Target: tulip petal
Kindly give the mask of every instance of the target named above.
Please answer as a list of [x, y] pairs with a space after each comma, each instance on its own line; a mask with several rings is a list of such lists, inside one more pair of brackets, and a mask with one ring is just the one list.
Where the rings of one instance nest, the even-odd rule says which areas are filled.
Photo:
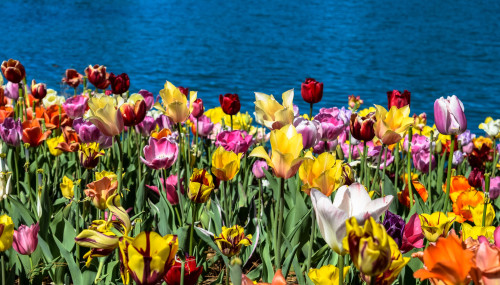
[[252, 151], [249, 155], [249, 157], [256, 157], [261, 158], [266, 160], [267, 164], [271, 167], [273, 167], [273, 163], [272, 163], [271, 159], [268, 154], [262, 146], [259, 146], [252, 150]]

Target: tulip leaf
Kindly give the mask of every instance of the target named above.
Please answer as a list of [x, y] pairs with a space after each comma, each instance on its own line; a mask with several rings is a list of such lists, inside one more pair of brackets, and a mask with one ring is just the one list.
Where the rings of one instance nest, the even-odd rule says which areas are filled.
[[179, 249], [182, 249], [184, 253], [185, 252], [188, 252], [189, 248], [190, 238], [190, 226], [188, 225], [184, 226], [177, 229], [176, 234], [178, 239], [178, 243]]
[[13, 217], [18, 215], [19, 214], [22, 218], [26, 224], [30, 225], [35, 223], [34, 221], [33, 214], [23, 205], [13, 197], [9, 195], [9, 200], [11, 203], [12, 208], [15, 208], [15, 211], [9, 211], [9, 212]]
[[264, 248], [263, 252], [261, 255], [262, 261], [264, 265], [262, 276], [262, 279], [266, 282], [270, 282], [274, 275], [273, 263], [271, 258], [270, 249], [270, 242], [266, 242]]
[[240, 264], [235, 263], [234, 265], [231, 265], [230, 270], [230, 279], [233, 285], [241, 285], [242, 281], [242, 269]]
[[64, 229], [63, 244], [68, 251], [72, 251], [75, 244], [75, 238], [77, 234], [75, 230], [69, 221], [65, 220], [64, 221]]
[[213, 240], [213, 235], [209, 232], [205, 230], [198, 227], [195, 227], [195, 231], [198, 236], [199, 237], [204, 241], [222, 257], [226, 266], [229, 266], [229, 260], [227, 256], [223, 255], [219, 248], [218, 247]]
[[143, 177], [143, 178], [139, 185], [139, 186], [135, 192], [135, 201], [136, 213], [138, 213], [144, 210], [144, 205], [146, 197], [145, 192], [145, 184], [147, 176], [147, 175]]
[[54, 240], [60, 251], [61, 255], [65, 260], [68, 266], [72, 279], [74, 285], [83, 285], [82, 281], [82, 274], [80, 269], [73, 258], [73, 256], [70, 252], [66, 250], [65, 246], [54, 236]]
[[94, 283], [95, 278], [97, 274], [97, 272], [92, 270], [88, 270], [83, 271], [82, 278], [82, 283], [85, 285], [90, 285]]
[[[293, 249], [289, 250], [287, 257], [284, 262], [282, 266], [282, 271], [284, 276], [287, 276], [292, 262], [295, 257], [296, 252], [300, 244], [296, 244], [293, 248]], [[286, 242], [287, 247], [292, 245], [288, 242], [286, 240], [285, 244]], [[297, 271], [295, 272], [299, 272], [301, 271]]]
[[[293, 249], [289, 241], [286, 237], [283, 237], [284, 242], [286, 246], [288, 249], [288, 255], [286, 260], [285, 258], [285, 262], [283, 265], [283, 275], [286, 276], [288, 275], [288, 271], [290, 267], [290, 261], [292, 261], [294, 269], [296, 273], [296, 277], [299, 284], [305, 284], [305, 280], [301, 272], [302, 272], [296, 253], [297, 250], [300, 245], [301, 244], [297, 244]], [[287, 261], [288, 259], [288, 263], [287, 265]], [[284, 267], [287, 266], [287, 268]]]
[[45, 240], [40, 236], [38, 238], [38, 247], [40, 247], [47, 261], [50, 262], [53, 260], [53, 256], [49, 246]]

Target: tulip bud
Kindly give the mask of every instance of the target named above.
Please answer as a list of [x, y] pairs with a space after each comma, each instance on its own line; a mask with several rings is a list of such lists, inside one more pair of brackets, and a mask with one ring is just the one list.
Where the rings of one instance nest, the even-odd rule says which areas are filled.
[[5, 88], [5, 97], [15, 100], [18, 100], [19, 98], [19, 84], [17, 83], [13, 83], [9, 81], [6, 85]]
[[370, 141], [374, 138], [375, 134], [374, 127], [375, 122], [374, 117], [374, 113], [370, 113], [365, 117], [361, 117], [356, 113], [352, 113], [350, 121], [350, 130], [351, 134], [355, 139], [365, 141], [365, 142]]
[[394, 91], [389, 91], [387, 92], [388, 102], [388, 108], [389, 110], [392, 106], [396, 106], [398, 109], [410, 104], [411, 93], [409, 91], [405, 90], [402, 94], [397, 90], [392, 90]]
[[[203, 270], [203, 266], [198, 267], [194, 256], [187, 256], [184, 265], [185, 269], [184, 270], [184, 284], [197, 284], [198, 279], [201, 274]], [[163, 278], [168, 285], [181, 285], [181, 275], [182, 263], [176, 260], [174, 264]]]
[[349, 109], [353, 110], [357, 110], [364, 102], [361, 98], [360, 100], [360, 96], [349, 95], [348, 97], [348, 101]]
[[1, 66], [1, 70], [3, 74], [7, 80], [13, 83], [19, 83], [24, 79], [26, 75], [24, 66], [17, 60], [11, 59], [7, 60], [9, 61], [3, 61]]
[[423, 130], [427, 123], [427, 118], [426, 113], [422, 113], [419, 115], [415, 114], [413, 115], [414, 121], [414, 127], [420, 130]]
[[223, 110], [225, 114], [229, 115], [233, 115], [237, 114], [240, 110], [241, 106], [239, 98], [237, 94], [228, 94], [222, 95], [222, 93], [219, 97], [219, 101]]
[[125, 103], [120, 106], [120, 110], [124, 121], [124, 125], [127, 126], [134, 126], [142, 122], [146, 116], [147, 108], [146, 104], [144, 100], [139, 100], [138, 102], [137, 100], [133, 106], [131, 103]]
[[442, 97], [436, 100], [434, 104], [434, 111], [435, 121], [436, 127], [441, 134], [446, 135], [458, 135], [464, 132], [467, 128], [467, 122], [464, 111], [464, 107], [461, 101], [454, 95], [445, 99]]
[[252, 171], [254, 175], [257, 179], [261, 179], [261, 178], [265, 177], [264, 169], [267, 170], [268, 170], [268, 165], [266, 161], [264, 160], [256, 160], [253, 165], [252, 167]]
[[294, 125], [298, 133], [302, 134], [302, 141], [304, 149], [307, 149], [315, 146], [318, 142], [322, 135], [322, 128], [320, 123], [316, 120], [310, 121], [301, 117], [297, 117], [294, 121]]
[[99, 151], [99, 144], [94, 142], [92, 143], [84, 143], [80, 145], [79, 158], [80, 156], [80, 162], [83, 167], [87, 169], [92, 169], [94, 168], [98, 165], [99, 161], [99, 157], [104, 155], [104, 151]]
[[322, 98], [323, 94], [323, 83], [319, 82], [312, 78], [307, 78], [301, 85], [301, 94], [304, 101], [308, 103], [313, 104], [320, 102]]
[[198, 119], [198, 118], [202, 116], [204, 112], [204, 108], [202, 99], [200, 97], [193, 102], [193, 109], [191, 113], [193, 116], [194, 117]]
[[494, 200], [495, 199], [500, 195], [500, 176], [498, 176], [490, 179], [490, 183], [489, 192], [490, 198]]
[[484, 178], [484, 174], [477, 168], [474, 168], [470, 173], [468, 179], [469, 185], [473, 187], [478, 189], [482, 187], [482, 182]]
[[45, 83], [38, 83], [38, 85], [34, 79], [33, 78], [31, 88], [31, 92], [33, 97], [39, 100], [42, 100], [47, 94], [47, 88]]
[[38, 222], [28, 227], [25, 225], [20, 225], [18, 229], [14, 231], [13, 238], [13, 247], [15, 251], [22, 255], [30, 255], [36, 250], [38, 243], [38, 233], [40, 228]]
[[128, 76], [125, 72], [117, 76], [112, 73], [109, 76], [109, 80], [111, 84], [111, 89], [113, 94], [122, 94], [129, 90], [130, 85], [130, 81]]
[[109, 80], [109, 76], [106, 72], [106, 67], [101, 65], [94, 65], [93, 68], [90, 64], [85, 70], [85, 73], [87, 77], [89, 82], [99, 89], [105, 89], [109, 86], [110, 82]]

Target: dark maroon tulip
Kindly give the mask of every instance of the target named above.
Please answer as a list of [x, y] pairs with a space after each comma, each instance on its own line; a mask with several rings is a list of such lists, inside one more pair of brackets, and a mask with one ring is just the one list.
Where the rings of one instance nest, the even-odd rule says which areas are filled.
[[129, 103], [125, 103], [120, 107], [120, 111], [121, 111], [125, 126], [134, 126], [142, 122], [144, 119], [146, 115], [147, 109], [146, 103], [144, 100], [140, 100], [133, 104]]
[[301, 93], [303, 100], [307, 102], [307, 103], [314, 104], [320, 102], [322, 98], [323, 94], [323, 83], [319, 82], [312, 78], [307, 78], [301, 85]]
[[387, 92], [388, 102], [388, 108], [389, 110], [392, 106], [396, 106], [397, 108], [401, 108], [407, 105], [410, 105], [411, 93], [405, 89], [402, 94], [401, 92], [397, 90], [392, 90], [394, 91], [389, 91]]
[[3, 61], [1, 66], [1, 70], [3, 74], [7, 80], [13, 83], [18, 83], [20, 82], [24, 79], [26, 75], [24, 66], [17, 60], [11, 59], [7, 60], [9, 61]]
[[203, 115], [204, 111], [204, 107], [203, 102], [201, 98], [197, 98], [193, 103], [193, 107], [192, 114], [197, 119]]
[[109, 79], [109, 75], [106, 71], [106, 67], [101, 65], [94, 65], [93, 67], [90, 65], [85, 69], [85, 73], [87, 77], [89, 82], [99, 89], [105, 89], [108, 87], [110, 83]]
[[31, 88], [31, 93], [33, 97], [39, 100], [42, 100], [47, 94], [47, 88], [45, 83], [36, 83], [36, 82], [33, 78]]
[[129, 90], [130, 85], [130, 81], [128, 76], [125, 72], [117, 76], [112, 73], [111, 73], [109, 77], [109, 80], [111, 84], [111, 89], [113, 94], [122, 94]]
[[481, 189], [482, 187], [482, 183], [484, 178], [484, 174], [478, 168], [474, 168], [470, 173], [468, 179], [469, 185], [477, 189]]
[[225, 114], [229, 115], [233, 115], [237, 114], [240, 110], [241, 106], [239, 98], [237, 94], [228, 94], [230, 93], [223, 95], [222, 94], [219, 96], [219, 100], [222, 108]]
[[83, 76], [80, 74], [74, 69], [67, 69], [65, 73], [65, 77], [62, 79], [62, 83], [63, 82], [74, 88], [77, 88], [80, 83], [82, 82]]
[[178, 88], [180, 92], [186, 96], [190, 95], [189, 94], [189, 88], [185, 88], [181, 86], [176, 87]]
[[372, 140], [375, 136], [374, 127], [373, 127], [375, 122], [374, 118], [374, 113], [370, 113], [365, 117], [361, 117], [356, 113], [352, 113], [350, 121], [350, 130], [351, 134], [355, 139], [367, 142]]
[[[188, 256], [186, 259], [184, 266], [185, 266], [184, 275], [184, 284], [197, 284], [198, 279], [201, 274], [203, 270], [203, 266], [197, 267], [196, 261], [194, 257]], [[165, 275], [164, 278], [165, 282], [169, 285], [181, 285], [181, 272], [182, 266], [181, 262], [176, 260], [174, 264], [170, 269]]]

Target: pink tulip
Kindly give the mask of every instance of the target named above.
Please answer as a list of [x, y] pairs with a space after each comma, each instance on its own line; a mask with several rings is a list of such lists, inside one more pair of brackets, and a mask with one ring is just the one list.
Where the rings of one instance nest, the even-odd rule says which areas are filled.
[[496, 228], [494, 232], [494, 242], [496, 246], [500, 248], [500, 226], [496, 227]]
[[225, 131], [221, 132], [217, 135], [217, 139], [215, 144], [218, 148], [218, 146], [222, 146], [227, 151], [231, 151], [235, 153], [246, 153], [249, 147], [251, 146], [253, 137], [249, 135], [244, 131], [235, 130], [233, 131]]
[[176, 143], [171, 141], [165, 137], [158, 140], [150, 136], [149, 145], [146, 145], [143, 150], [144, 158], [140, 157], [141, 161], [149, 167], [156, 170], [161, 169], [165, 169], [171, 167], [177, 159], [178, 153], [178, 147]]
[[[177, 205], [179, 202], [179, 198], [176, 191], [177, 187], [177, 175], [171, 175], [165, 180], [162, 178], [160, 178], [160, 182], [162, 183], [164, 188], [166, 192], [167, 200], [173, 205]], [[154, 192], [159, 195], [160, 194], [159, 189], [157, 186], [151, 185], [146, 185], [148, 188]], [[184, 193], [184, 189], [182, 183], [181, 184], [181, 193]]]
[[418, 214], [415, 213], [410, 219], [406, 225], [403, 231], [402, 244], [401, 248], [400, 248], [403, 253], [411, 250], [414, 248], [424, 248], [424, 237], [420, 221]]
[[[490, 181], [489, 194], [491, 199], [496, 199], [500, 194], [500, 176], [498, 176], [490, 179]], [[483, 186], [484, 189], [484, 184]], [[484, 181], [482, 182], [484, 183]]]
[[206, 115], [202, 114], [199, 118], [195, 118], [194, 116], [190, 115], [190, 120], [193, 122], [192, 129], [193, 134], [197, 134], [195, 133], [198, 132], [198, 136], [201, 137], [206, 137], [211, 134], [213, 129], [214, 129], [214, 125], [211, 121]]
[[256, 160], [253, 165], [252, 167], [252, 171], [254, 175], [257, 179], [261, 179], [261, 178], [265, 177], [264, 169], [267, 170], [268, 170], [268, 165], [266, 161], [264, 160]]
[[315, 146], [322, 137], [322, 132], [321, 125], [318, 121], [314, 120], [310, 121], [302, 117], [295, 117], [293, 124], [295, 126], [298, 133], [302, 134], [303, 141], [302, 139], [304, 150]]
[[84, 96], [80, 95], [78, 95], [67, 99], [63, 104], [62, 106], [68, 116], [72, 119], [74, 119], [79, 117], [83, 117], [84, 114], [88, 106], [87, 104], [88, 98]]
[[445, 99], [442, 97], [436, 100], [434, 104], [434, 109], [435, 123], [438, 130], [441, 134], [448, 135], [458, 135], [464, 132], [467, 128], [467, 121], [464, 112], [464, 107], [461, 101], [454, 95]]
[[25, 255], [30, 255], [36, 250], [38, 242], [38, 233], [40, 228], [38, 222], [28, 227], [25, 225], [20, 225], [18, 229], [14, 231], [13, 239], [13, 243], [12, 245], [15, 250], [20, 254]]

